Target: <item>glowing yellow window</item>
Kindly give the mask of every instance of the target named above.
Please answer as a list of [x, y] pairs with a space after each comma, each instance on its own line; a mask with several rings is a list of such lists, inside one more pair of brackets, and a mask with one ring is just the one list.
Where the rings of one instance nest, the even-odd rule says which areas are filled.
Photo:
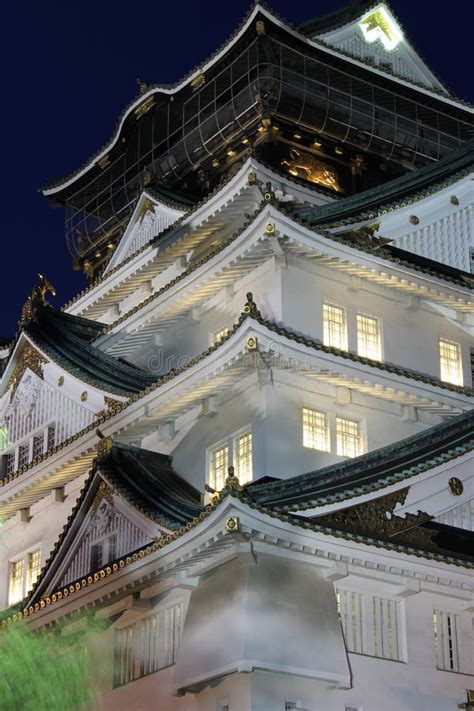
[[213, 339], [213, 343], [216, 344], [218, 343], [226, 337], [229, 333], [229, 328], [224, 328], [215, 332]]
[[330, 441], [328, 420], [326, 414], [309, 408], [303, 408], [303, 446], [314, 449], [327, 452], [330, 452]]
[[222, 445], [211, 450], [210, 455], [210, 486], [218, 491], [219, 491], [224, 487], [228, 469], [228, 445]]
[[375, 317], [358, 313], [357, 316], [357, 333], [358, 355], [364, 357], [379, 361], [382, 359], [381, 346], [381, 341], [380, 320]]
[[440, 376], [443, 381], [462, 386], [463, 384], [462, 359], [461, 356], [461, 349], [460, 344], [441, 338], [439, 340], [440, 368]]
[[23, 560], [10, 562], [9, 571], [9, 585], [8, 604], [12, 605], [20, 601], [23, 596]]
[[236, 473], [239, 479], [240, 484], [244, 484], [250, 482], [252, 479], [252, 432], [247, 432], [237, 437], [235, 443], [236, 465]]
[[38, 577], [40, 572], [41, 562], [41, 553], [39, 549], [28, 553], [27, 562], [26, 588], [28, 591], [32, 588], [36, 581]]
[[347, 350], [347, 331], [345, 310], [343, 307], [325, 302], [323, 305], [323, 341], [326, 346], [337, 348], [343, 350]]
[[336, 434], [337, 454], [340, 456], [351, 457], [355, 457], [361, 454], [361, 437], [360, 424], [356, 421], [349, 420], [337, 416], [336, 421]]

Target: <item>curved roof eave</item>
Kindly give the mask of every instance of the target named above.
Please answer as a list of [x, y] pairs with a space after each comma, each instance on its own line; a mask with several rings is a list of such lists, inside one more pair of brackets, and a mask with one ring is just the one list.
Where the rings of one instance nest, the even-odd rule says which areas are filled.
[[[125, 110], [120, 118], [114, 135], [104, 146], [77, 171], [64, 179], [40, 189], [44, 196], [53, 196], [68, 187], [85, 174], [113, 148], [119, 140], [125, 122], [129, 115], [140, 105], [155, 94], [173, 95], [189, 84], [197, 77], [206, 72], [240, 39], [256, 16], [260, 13], [293, 36], [311, 46], [334, 56], [347, 60], [360, 67], [387, 78], [387, 73], [365, 62], [352, 57], [330, 46], [322, 41], [313, 40], [268, 9], [258, 1], [230, 38], [208, 59], [175, 84], [165, 85], [155, 85], [134, 99]], [[430, 97], [474, 114], [474, 107], [452, 97], [432, 91], [425, 87], [416, 85], [395, 75], [390, 75], [389, 79], [413, 90], [414, 88]]]

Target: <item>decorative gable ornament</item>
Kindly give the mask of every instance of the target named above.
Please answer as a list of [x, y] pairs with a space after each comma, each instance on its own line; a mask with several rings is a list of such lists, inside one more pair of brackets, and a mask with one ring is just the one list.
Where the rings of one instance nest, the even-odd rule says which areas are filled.
[[397, 24], [387, 9], [383, 6], [379, 6], [365, 15], [359, 23], [359, 26], [367, 43], [371, 44], [375, 42], [380, 41], [386, 51], [391, 51], [395, 49], [404, 38]]

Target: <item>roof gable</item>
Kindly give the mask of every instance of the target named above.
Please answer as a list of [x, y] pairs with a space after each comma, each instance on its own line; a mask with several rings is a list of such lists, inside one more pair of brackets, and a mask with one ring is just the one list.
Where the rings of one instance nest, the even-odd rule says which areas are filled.
[[189, 208], [185, 204], [181, 205], [153, 190], [146, 190], [141, 195], [114, 254], [108, 264], [104, 274], [108, 273], [125, 261], [160, 234], [174, 222], [185, 214]]
[[446, 89], [411, 44], [393, 12], [386, 3], [362, 3], [358, 2], [348, 8], [347, 12], [340, 11], [338, 22], [337, 12], [330, 16], [325, 27], [324, 17], [319, 23], [308, 23], [306, 27], [309, 32], [313, 32], [313, 39], [322, 40], [336, 49], [340, 50], [357, 59], [369, 62], [381, 70], [398, 76], [411, 82], [448, 94]]
[[187, 523], [202, 510], [197, 492], [173, 471], [170, 457], [130, 446], [118, 444], [113, 445], [111, 439], [102, 439], [98, 447], [98, 459], [66, 525], [30, 596], [32, 601], [43, 595], [72, 585], [79, 578], [86, 575], [92, 575], [105, 566], [115, 569], [115, 561], [182, 525]]

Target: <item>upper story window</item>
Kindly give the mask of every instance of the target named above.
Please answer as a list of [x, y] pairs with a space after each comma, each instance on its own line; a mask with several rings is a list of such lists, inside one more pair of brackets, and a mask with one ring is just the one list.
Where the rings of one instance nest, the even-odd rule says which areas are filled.
[[303, 446], [314, 449], [326, 452], [330, 452], [330, 438], [328, 418], [326, 413], [320, 412], [303, 406]]
[[358, 457], [362, 452], [362, 440], [360, 423], [357, 421], [346, 419], [338, 416], [336, 419], [336, 438], [337, 446], [336, 451], [339, 456], [352, 457]]
[[463, 386], [463, 381], [461, 346], [459, 344], [440, 337], [439, 342], [440, 370], [440, 379], [455, 385]]
[[30, 591], [35, 583], [39, 575], [41, 568], [41, 553], [39, 549], [28, 553], [27, 556], [26, 584], [26, 590]]
[[452, 671], [459, 671], [458, 631], [459, 621], [457, 614], [436, 610], [433, 613], [433, 636], [437, 668]]
[[347, 332], [346, 313], [344, 307], [325, 302], [323, 304], [323, 341], [324, 345], [336, 348], [343, 350], [347, 350]]
[[209, 457], [209, 473], [210, 485], [214, 490], [220, 491], [224, 487], [229, 464], [229, 448], [227, 444], [223, 444], [210, 450]]
[[368, 358], [379, 361], [382, 360], [381, 335], [380, 319], [366, 314], [357, 313], [357, 350], [359, 356]]
[[115, 687], [120, 686], [169, 666], [175, 663], [182, 632], [183, 622], [183, 603], [179, 602], [169, 606], [152, 615], [124, 628], [115, 630], [114, 647], [113, 682]]
[[208, 450], [209, 485], [218, 492], [224, 487], [228, 472], [229, 465], [233, 464], [235, 468], [235, 473], [239, 479], [241, 484], [245, 484], [251, 481], [253, 477], [253, 445], [252, 430], [249, 428], [236, 432], [226, 440]]
[[51, 449], [55, 444], [56, 442], [56, 428], [55, 424], [52, 424], [48, 426], [47, 431], [47, 450]]
[[20, 558], [9, 563], [8, 598], [8, 604], [12, 605], [22, 600], [26, 593], [30, 591], [37, 579], [41, 569], [41, 553], [40, 549], [36, 549], [25, 554]]
[[249, 483], [252, 479], [252, 435], [251, 431], [248, 431], [235, 438], [235, 451], [236, 473], [241, 484]]
[[348, 651], [366, 654], [386, 659], [399, 660], [403, 659], [401, 640], [401, 620], [400, 603], [395, 600], [375, 596], [369, 593], [367, 594], [344, 590], [339, 590], [337, 594], [337, 606], [346, 645]]
[[12, 605], [20, 601], [23, 597], [23, 574], [24, 568], [23, 559], [15, 561], [11, 561], [9, 565], [9, 576], [8, 599], [8, 604]]

